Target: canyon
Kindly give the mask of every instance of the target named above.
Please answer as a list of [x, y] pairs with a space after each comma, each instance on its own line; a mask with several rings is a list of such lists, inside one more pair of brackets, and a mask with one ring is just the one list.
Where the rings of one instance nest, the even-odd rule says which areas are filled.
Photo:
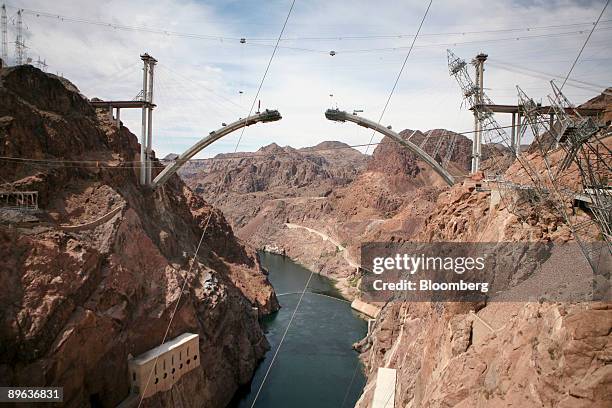
[[[401, 241], [410, 239], [422, 226], [427, 216], [435, 207], [436, 197], [448, 188], [431, 168], [410, 152], [385, 136], [369, 157], [342, 142], [328, 141], [312, 147], [299, 149], [272, 144], [252, 153], [223, 154], [213, 158], [189, 163], [179, 173], [192, 190], [221, 209], [228, 218], [238, 236], [255, 247], [285, 254], [310, 269], [335, 279], [338, 286], [348, 298], [354, 298], [356, 291], [356, 271], [359, 264], [361, 243], [371, 241]], [[457, 174], [465, 176], [469, 168], [471, 141], [466, 137], [448, 130], [436, 129], [424, 132], [407, 129], [400, 134], [431, 153], [439, 143], [439, 152], [445, 152], [452, 137], [456, 139], [449, 161], [450, 168]], [[483, 152], [485, 163], [493, 156], [501, 154], [506, 162], [508, 155], [495, 146], [485, 146]]]
[[[262, 358], [270, 348], [260, 321], [280, 308], [276, 295], [255, 251], [260, 250], [282, 254], [333, 280], [346, 299], [359, 299], [361, 244], [368, 242], [573, 242], [571, 228], [549, 202], [536, 202], [518, 190], [498, 200], [480, 182], [483, 177], [467, 177], [471, 142], [466, 136], [441, 128], [427, 132], [408, 129], [400, 133], [431, 152], [442, 138], [453, 134], [457, 145], [448, 163], [460, 181], [451, 187], [416, 156], [385, 137], [368, 156], [342, 142], [332, 141], [301, 149], [271, 144], [251, 153], [232, 153], [190, 162], [156, 191], [138, 184], [139, 146], [135, 135], [115, 122], [107, 110], [95, 109], [70, 81], [26, 65], [0, 70], [0, 157], [21, 159], [0, 161], [2, 190], [38, 192], [39, 210], [24, 212], [2, 207], [0, 229], [0, 304], [0, 380], [5, 384], [64, 386], [65, 406], [117, 406], [131, 394], [127, 373], [128, 359], [184, 333], [198, 333], [201, 364], [181, 378], [174, 388], [143, 400], [143, 406], [227, 406], [240, 386], [248, 386]], [[379, 367], [396, 369], [395, 407], [539, 406], [574, 407], [609, 406], [612, 401], [612, 310], [609, 302], [529, 302], [392, 302], [381, 304], [366, 337], [353, 345], [363, 365], [366, 384], [356, 407], [371, 407]], [[507, 180], [518, 180], [522, 169], [500, 145], [484, 145], [483, 169], [502, 164]], [[535, 169], [543, 174], [545, 165], [535, 150], [524, 149]], [[586, 103], [605, 107], [605, 118], [609, 118], [611, 99], [603, 94]], [[153, 162], [156, 173], [175, 155]], [[592, 216], [581, 209], [576, 216], [587, 222]]]
[[[413, 154], [385, 137], [368, 158], [341, 142], [324, 142], [336, 156], [319, 147], [297, 149], [273, 145], [262, 148], [258, 152], [221, 156], [193, 163], [180, 174], [193, 189], [226, 213], [238, 236], [256, 247], [286, 255], [318, 273], [333, 278], [346, 298], [358, 298], [360, 247], [363, 242], [573, 242], [572, 230], [551, 203], [535, 203], [521, 191], [507, 192], [501, 201], [493, 202], [490, 191], [478, 187], [479, 181], [467, 178], [450, 188]], [[367, 337], [354, 345], [364, 365], [367, 382], [357, 407], [371, 407], [379, 367], [393, 367], [397, 372], [395, 406], [410, 407], [471, 406], [514, 406], [605, 407], [612, 402], [610, 390], [612, 371], [610, 363], [612, 314], [609, 301], [599, 302], [523, 302], [461, 303], [391, 302], [383, 305]], [[525, 170], [498, 146], [485, 146], [483, 165], [485, 171], [501, 163], [507, 180], [519, 181]], [[471, 141], [458, 134], [458, 153], [450, 159], [456, 172], [467, 173]], [[612, 105], [609, 95], [603, 94], [582, 105], [603, 107], [605, 119], [609, 117]], [[536, 150], [521, 146], [538, 173], [544, 176], [546, 169]], [[426, 132], [406, 130], [400, 133], [419, 144]], [[429, 152], [437, 138], [448, 130], [433, 130]], [[580, 212], [577, 222], [589, 221], [593, 216]], [[597, 237], [598, 231], [592, 224], [590, 234]], [[602, 142], [610, 147], [609, 136]]]

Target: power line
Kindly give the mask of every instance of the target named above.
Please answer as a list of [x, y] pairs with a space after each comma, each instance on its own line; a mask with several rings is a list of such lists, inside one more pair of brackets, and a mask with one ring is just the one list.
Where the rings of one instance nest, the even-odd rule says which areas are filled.
[[[0, 156], [0, 161], [12, 162], [16, 162], [25, 164], [29, 163], [52, 168], [100, 168], [116, 170], [128, 170], [140, 168], [139, 161], [124, 161], [116, 165], [110, 165], [109, 162], [94, 160], [67, 160], [45, 159], [35, 159], [19, 157]], [[228, 154], [225, 156], [219, 157], [192, 159], [187, 160], [186, 162], [228, 161], [249, 158], [257, 158], [300, 154], [307, 154], [313, 152], [329, 151], [360, 148], [361, 147], [375, 146], [388, 144], [391, 145], [397, 143], [393, 141], [387, 142], [380, 142], [374, 143], [367, 143], [324, 148], [303, 148], [308, 150], [301, 152], [291, 152], [261, 153], [249, 153]], [[492, 130], [516, 128], [520, 125], [509, 125], [488, 129]], [[460, 132], [452, 132], [458, 135], [468, 135], [476, 132], [473, 130]], [[154, 166], [154, 168], [165, 168], [165, 166]], [[90, 166], [79, 166], [79, 164], [87, 164]], [[135, 164], [132, 166], [126, 166], [126, 164]]]
[[[433, 0], [430, 1], [424, 14], [421, 21], [407, 54], [403, 61], [402, 65], [387, 99], [377, 123], [377, 126], [380, 126], [380, 122], [381, 122], [395, 90], [400, 79], [409, 57], [410, 57], [412, 50], [420, 32], [427, 16]], [[371, 143], [373, 139], [375, 134], [375, 130], [373, 130], [369, 143]], [[369, 147], [367, 147], [365, 153], [367, 154]]]
[[[499, 64], [491, 62], [490, 65], [503, 70], [516, 73], [523, 75], [541, 79], [549, 80], [552, 78], [558, 78], [562, 80], [563, 76], [554, 74], [550, 74], [536, 70], [520, 67], [505, 63]], [[608, 87], [600, 85], [593, 84], [583, 81], [571, 79], [567, 79], [567, 85], [584, 90], [601, 92], [603, 88], [603, 93], [608, 93], [604, 90]]]
[[580, 50], [577, 56], [567, 74], [560, 88], [562, 90], [581, 55], [599, 22], [605, 11], [610, 1], [611, 0], [607, 0], [601, 12], [593, 26], [590, 32]]
[[[175, 31], [157, 27], [125, 25], [106, 21], [100, 21], [30, 9], [21, 9], [26, 13], [39, 17], [53, 19], [62, 22], [69, 22], [86, 24], [126, 31], [139, 31], [152, 34], [216, 41], [239, 41], [243, 38], [250, 42], [276, 41], [276, 38], [268, 37], [252, 37], [244, 36], [240, 37]], [[485, 34], [546, 30], [594, 25], [596, 22], [583, 22], [581, 23], [574, 23], [538, 26], [515, 27], [504, 29], [453, 31], [448, 31], [421, 33], [421, 37]], [[306, 36], [288, 37], [280, 40], [284, 42], [295, 41], [332, 41], [343, 40], [400, 39], [413, 38], [415, 34], [403, 34], [399, 34], [347, 35], [323, 36]], [[600, 22], [612, 22], [612, 20], [604, 20]], [[6, 5], [11, 8], [18, 8], [14, 6]]]
[[358, 371], [360, 364], [359, 358], [356, 363], [354, 371], [346, 391], [341, 405], [340, 408], [344, 408], [346, 402], [355, 379], [357, 371]]
[[[442, 36], [446, 36], [483, 34], [509, 32], [532, 31], [547, 29], [556, 29], [570, 27], [575, 27], [596, 24], [593, 22], [587, 22], [583, 23], [577, 23], [557, 25], [512, 28], [506, 29], [498, 29], [474, 31], [437, 32], [425, 33], [421, 33], [419, 37]], [[336, 41], [340, 40], [358, 40], [381, 39], [396, 39], [413, 38], [415, 34], [380, 34], [378, 35], [345, 35], [322, 37], [292, 37], [283, 39], [283, 41], [321, 41], [332, 40]], [[249, 38], [249, 41], [264, 41], [269, 40], [264, 38]], [[611, 22], [612, 20], [605, 20], [602, 22]]]
[[[417, 49], [456, 47], [463, 45], [479, 44], [484, 43], [509, 42], [524, 40], [534, 40], [550, 38], [555, 38], [574, 35], [581, 35], [586, 33], [586, 30], [573, 31], [516, 37], [497, 38], [489, 39], [483, 39], [467, 41], [456, 41], [452, 42], [424, 44], [413, 47]], [[360, 49], [334, 49], [336, 55], [341, 54], [348, 54], [401, 51], [406, 49], [410, 46], [397, 46], [393, 47], [370, 48]], [[331, 50], [289, 46], [279, 46], [278, 48], [289, 50], [323, 54], [328, 55]], [[270, 47], [273, 45], [267, 44], [251, 43], [246, 44], [247, 46], [262, 47]], [[610, 30], [612, 27], [599, 28], [599, 31]]]
[[[267, 76], [268, 72], [277, 50], [279, 46], [280, 41], [284, 32], [289, 19], [295, 5], [295, 0], [293, 0], [276, 42], [275, 46], [269, 60], [261, 80], [259, 84], [258, 88], [248, 113], [244, 120], [246, 124], [247, 119], [251, 114], [257, 101], [264, 82]], [[243, 126], [234, 150], [234, 154], [236, 152], [241, 141], [247, 126]]]
[[[174, 308], [170, 317], [170, 320], [167, 327], [162, 340], [160, 346], [164, 344], [170, 331], [171, 325], [178, 309], [182, 295], [185, 289], [188, 278], [194, 266], [197, 261], [197, 257], [205, 235], [209, 225], [210, 220], [214, 211], [214, 210], [211, 206], [209, 215], [201, 236], [188, 271], [184, 278], [184, 280], [177, 300]], [[141, 397], [139, 401], [138, 408], [140, 407], [145, 397], [147, 389], [158, 361], [159, 355], [155, 357], [155, 361], [151, 369], [145, 385], [144, 389], [141, 394]]]
[[278, 346], [276, 349], [271, 361], [264, 376], [251, 405], [251, 408], [254, 407], [269, 374], [278, 354], [287, 334], [290, 327], [301, 304], [302, 300], [314, 273], [315, 272], [311, 271], [308, 279], [303, 289], [297, 304], [285, 329]]
[[[566, 32], [516, 37], [512, 37], [489, 39], [484, 39], [468, 41], [463, 41], [442, 43], [426, 44], [415, 46], [416, 49], [456, 46], [473, 44], [488, 43], [503, 42], [535, 39], [552, 38], [574, 35], [581, 35], [585, 33], [584, 29], [579, 31], [570, 31]], [[337, 54], [342, 53], [360, 53], [404, 50], [409, 46], [401, 46], [399, 47], [394, 47], [374, 48], [362, 49], [336, 50]], [[599, 31], [610, 30], [612, 27], [607, 27], [605, 28], [600, 28]], [[317, 52], [329, 52], [325, 50], [313, 50]], [[298, 48], [285, 47], [283, 48], [296, 49]]]
[[[159, 28], [139, 26], [132, 26], [100, 21], [97, 21], [28, 9], [21, 9], [26, 13], [40, 17], [50, 18], [65, 22], [72, 22], [88, 24], [127, 31], [140, 31], [145, 33], [204, 40], [212, 40], [222, 42], [226, 41], [239, 43], [243, 39], [247, 40], [246, 46], [253, 46], [282, 48], [292, 50], [327, 54], [330, 50], [319, 50], [315, 49], [267, 44], [257, 44], [257, 42], [272, 41], [272, 38], [251, 38], [179, 32]], [[593, 25], [593, 22], [577, 23], [492, 30], [445, 32], [419, 34], [422, 36], [467, 35], [525, 31], [529, 32], [539, 30], [554, 29]], [[584, 34], [584, 30], [576, 31], [529, 36], [478, 40], [470, 41], [430, 44], [414, 47], [417, 48], [444, 47], [487, 42], [511, 41], [555, 37], [576, 34]], [[397, 34], [387, 34], [383, 35], [369, 35], [358, 36], [352, 35], [328, 37], [296, 37], [279, 40], [284, 41], [336, 40], [353, 39], [389, 39], [396, 38], [400, 39], [413, 38], [413, 35]], [[337, 50], [335, 52], [353, 53], [402, 50], [408, 47], [387, 47], [383, 48]], [[612, 22], [612, 20], [605, 20], [601, 22]]]
[[175, 70], [172, 69], [164, 64], [158, 64], [159, 66], [167, 70], [173, 74], [194, 85], [200, 87], [229, 103], [242, 110], [244, 107], [229, 98], [217, 93], [212, 89], [205, 86], [195, 80], [188, 77], [179, 73]]
[[[525, 67], [517, 65], [496, 59], [495, 58], [493, 63], [489, 61], [490, 64], [495, 66], [499, 68], [503, 68], [505, 66], [509, 66], [513, 68], [535, 73], [537, 74], [544, 75], [548, 78], [553, 77], [563, 78], [563, 76], [559, 75], [532, 69]], [[566, 79], [570, 82], [574, 82], [578, 84], [587, 86], [595, 88], [599, 90], [607, 88], [605, 85], [597, 84], [579, 80], [571, 78]], [[560, 62], [566, 62], [565, 60]]]

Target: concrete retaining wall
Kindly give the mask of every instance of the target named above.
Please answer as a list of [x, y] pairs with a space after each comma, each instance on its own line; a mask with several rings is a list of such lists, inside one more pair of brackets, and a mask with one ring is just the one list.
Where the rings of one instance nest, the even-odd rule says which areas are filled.
[[145, 398], [158, 392], [170, 390], [175, 383], [186, 373], [200, 366], [198, 334], [185, 333], [128, 361], [129, 375], [133, 393], [138, 394]]
[[376, 318], [381, 309], [375, 305], [367, 303], [359, 299], [355, 299], [351, 304], [351, 308], [367, 316], [372, 318]]

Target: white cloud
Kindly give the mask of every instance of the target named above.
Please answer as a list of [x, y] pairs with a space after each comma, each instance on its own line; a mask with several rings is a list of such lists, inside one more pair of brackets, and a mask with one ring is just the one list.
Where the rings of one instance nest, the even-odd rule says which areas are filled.
[[[132, 99], [141, 87], [140, 53], [147, 51], [161, 62], [157, 70], [154, 144], [158, 156], [182, 150], [220, 125], [246, 115], [272, 50], [273, 41], [257, 42], [254, 37], [274, 38], [279, 31], [290, 3], [286, 0], [259, 2], [203, 2], [174, 0], [146, 1], [15, 0], [15, 6], [78, 18], [187, 33], [211, 34], [234, 38], [247, 37], [247, 46], [235, 40], [205, 40], [124, 30], [25, 14], [27, 40], [30, 56], [45, 58], [51, 72], [60, 72], [70, 79], [89, 97]], [[290, 40], [296, 37], [341, 37], [386, 34], [409, 35], [415, 32], [426, 5], [425, 1], [391, 2], [354, 1], [338, 2], [319, 0], [304, 2], [298, 0], [281, 45], [314, 50], [319, 52], [279, 48], [260, 96], [264, 107], [280, 109], [284, 118], [281, 122], [254, 126], [246, 130], [238, 150], [253, 150], [273, 141], [282, 145], [307, 146], [326, 140], [340, 140], [355, 144], [368, 142], [372, 133], [351, 124], [339, 124], [326, 121], [322, 112], [333, 103], [346, 110], [363, 108], [366, 116], [377, 120], [407, 50], [368, 52], [346, 52], [352, 50], [408, 46], [412, 38], [317, 40]], [[399, 130], [404, 128], [469, 130], [473, 124], [469, 112], [460, 111], [460, 91], [446, 69], [445, 47], [434, 44], [457, 43], [449, 46], [466, 59], [485, 50], [491, 58], [484, 81], [491, 98], [500, 103], [515, 103], [515, 84], [519, 83], [538, 100], [548, 93], [547, 81], [500, 68], [506, 63], [554, 74], [565, 74], [587, 34], [524, 40], [498, 41], [502, 39], [590, 29], [586, 26], [540, 30], [450, 35], [431, 35], [442, 32], [460, 32], [571, 24], [594, 21], [603, 6], [602, 2], [551, 2], [460, 0], [434, 3], [383, 121]], [[612, 73], [609, 69], [612, 31], [603, 29], [595, 32], [572, 76], [577, 79], [606, 86], [612, 82]], [[234, 135], [214, 144], [202, 157], [233, 150], [238, 136]], [[139, 134], [139, 112], [122, 112], [122, 118], [135, 134]], [[567, 94], [579, 102], [597, 93], [592, 91], [567, 86]], [[612, 27], [609, 11], [603, 18], [601, 28]], [[497, 41], [463, 44], [467, 42], [485, 39]], [[507, 123], [509, 118], [499, 117], [500, 122]], [[338, 53], [333, 57], [329, 55], [330, 49]]]

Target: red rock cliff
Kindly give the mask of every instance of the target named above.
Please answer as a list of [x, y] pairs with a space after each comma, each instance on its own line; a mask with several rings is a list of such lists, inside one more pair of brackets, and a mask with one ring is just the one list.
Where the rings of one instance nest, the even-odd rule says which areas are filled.
[[[54, 385], [64, 387], [65, 407], [101, 406], [114, 407], [128, 395], [127, 355], [137, 355], [160, 344], [183, 284], [187, 280], [168, 338], [187, 332], [199, 333], [202, 366], [182, 377], [177, 389], [146, 399], [143, 406], [225, 406], [239, 385], [247, 383], [268, 345], [257, 318], [278, 308], [272, 287], [261, 270], [253, 251], [239, 242], [221, 213], [190, 191], [177, 176], [155, 192], [138, 185], [136, 167], [139, 149], [136, 137], [125, 128], [118, 129], [106, 112], [96, 112], [71, 83], [28, 66], [0, 70], [0, 157], [26, 157], [27, 161], [0, 159], [1, 189], [39, 190], [41, 211], [26, 215], [5, 210], [0, 216], [0, 384], [28, 386]], [[190, 265], [200, 236], [210, 216], [210, 220], [195, 265]], [[109, 219], [99, 218], [118, 208], [118, 212]], [[66, 228], [59, 225], [81, 225], [77, 228]]]

